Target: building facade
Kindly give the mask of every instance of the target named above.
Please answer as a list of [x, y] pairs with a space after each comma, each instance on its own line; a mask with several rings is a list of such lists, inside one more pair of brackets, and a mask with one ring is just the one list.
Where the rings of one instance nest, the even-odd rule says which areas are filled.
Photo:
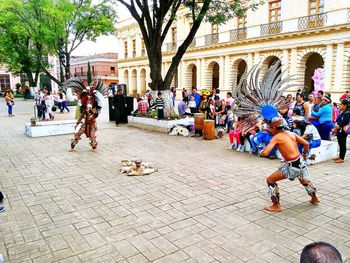
[[[195, 38], [183, 58], [178, 68], [173, 84], [178, 89], [195, 87], [199, 89], [215, 87], [220, 87], [222, 91], [230, 91], [234, 89], [243, 73], [258, 63], [262, 63], [262, 73], [275, 62], [280, 60], [283, 73], [289, 75], [295, 75], [298, 82], [307, 91], [311, 91], [315, 88], [312, 78], [316, 68], [324, 68], [324, 82], [326, 90], [337, 96], [350, 88], [350, 0], [268, 0], [255, 11], [249, 10], [245, 17], [236, 18], [221, 26], [203, 23], [199, 29]], [[148, 62], [141, 34], [136, 23], [131, 18], [118, 23], [119, 58], [118, 63], [120, 75], [120, 83], [127, 84], [129, 93], [135, 88], [140, 93], [144, 93], [150, 80]], [[162, 75], [169, 67], [177, 47], [183, 42], [191, 26], [191, 21], [187, 19], [186, 10], [181, 10], [177, 20], [169, 31], [163, 46], [163, 60]]]
[[80, 78], [86, 82], [87, 82], [87, 78], [88, 62], [90, 63], [91, 73], [93, 80], [102, 80], [105, 86], [114, 85], [119, 84], [118, 73], [117, 60], [118, 56], [117, 53], [104, 53], [88, 56], [72, 58], [71, 63], [71, 76], [74, 77]]
[[21, 82], [21, 80], [19, 75], [9, 71], [7, 67], [3, 65], [0, 65], [0, 92], [9, 91], [7, 90], [12, 90], [16, 89], [16, 84]]

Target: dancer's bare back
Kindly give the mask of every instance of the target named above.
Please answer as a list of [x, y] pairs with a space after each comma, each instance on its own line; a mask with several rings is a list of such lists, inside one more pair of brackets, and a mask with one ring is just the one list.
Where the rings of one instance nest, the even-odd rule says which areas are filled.
[[292, 160], [297, 158], [300, 154], [298, 147], [298, 143], [302, 144], [304, 148], [305, 153], [308, 149], [309, 145], [307, 141], [302, 138], [294, 133], [287, 131], [280, 131], [275, 135], [267, 146], [263, 151], [261, 155], [266, 157], [272, 150], [275, 146], [277, 147], [284, 159], [288, 160]]

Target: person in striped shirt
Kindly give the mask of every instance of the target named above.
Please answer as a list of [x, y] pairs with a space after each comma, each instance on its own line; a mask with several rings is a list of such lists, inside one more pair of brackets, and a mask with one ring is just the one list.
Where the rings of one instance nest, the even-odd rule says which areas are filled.
[[158, 112], [158, 120], [163, 119], [164, 119], [164, 99], [162, 97], [162, 93], [160, 92], [158, 92], [158, 96], [155, 101], [155, 105]]

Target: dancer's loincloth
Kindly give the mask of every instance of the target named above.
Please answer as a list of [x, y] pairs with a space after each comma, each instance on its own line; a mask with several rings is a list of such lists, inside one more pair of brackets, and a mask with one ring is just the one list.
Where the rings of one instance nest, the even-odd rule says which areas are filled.
[[309, 176], [309, 172], [307, 168], [307, 166], [302, 156], [298, 156], [296, 159], [287, 161], [279, 168], [283, 175], [284, 176], [290, 180], [294, 180], [295, 178], [302, 179], [307, 179]]

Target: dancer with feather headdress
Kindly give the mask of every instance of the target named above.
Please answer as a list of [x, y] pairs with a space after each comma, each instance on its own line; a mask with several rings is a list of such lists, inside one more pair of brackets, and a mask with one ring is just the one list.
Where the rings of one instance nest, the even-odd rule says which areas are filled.
[[[309, 173], [305, 161], [309, 148], [308, 142], [299, 136], [293, 133], [288, 131], [287, 124], [278, 112], [288, 106], [285, 102], [281, 100], [281, 96], [286, 89], [298, 85], [289, 83], [295, 80], [291, 77], [287, 77], [282, 80], [281, 63], [275, 63], [270, 67], [265, 75], [261, 79], [260, 74], [261, 66], [258, 65], [248, 72], [244, 74], [234, 94], [235, 101], [239, 103], [235, 111], [238, 116], [245, 117], [249, 116], [248, 120], [252, 125], [263, 118], [269, 125], [270, 131], [274, 136], [270, 142], [260, 154], [262, 157], [267, 157], [272, 150], [277, 147], [286, 162], [280, 168], [267, 178], [268, 192], [271, 197], [272, 205], [264, 207], [266, 211], [277, 212], [282, 211], [282, 207], [280, 203], [280, 198], [277, 182], [284, 179], [294, 180], [296, 177], [311, 197], [310, 203], [316, 204], [320, 202], [319, 198], [316, 195], [316, 189], [308, 179]], [[303, 144], [303, 154], [301, 157], [298, 147], [298, 143]]]
[[85, 134], [90, 140], [90, 145], [94, 151], [97, 147], [96, 132], [97, 128], [96, 123], [96, 119], [98, 116], [103, 105], [103, 96], [107, 94], [107, 89], [100, 81], [88, 91], [87, 88], [81, 80], [77, 79], [72, 79], [63, 84], [62, 90], [67, 90], [67, 88], [72, 88], [73, 92], [74, 92], [81, 98], [82, 104], [80, 108], [81, 114], [76, 124], [75, 129], [81, 123], [80, 129], [74, 135], [74, 137], [71, 142], [71, 147], [70, 151], [74, 150], [75, 146], [81, 138], [81, 135]]

